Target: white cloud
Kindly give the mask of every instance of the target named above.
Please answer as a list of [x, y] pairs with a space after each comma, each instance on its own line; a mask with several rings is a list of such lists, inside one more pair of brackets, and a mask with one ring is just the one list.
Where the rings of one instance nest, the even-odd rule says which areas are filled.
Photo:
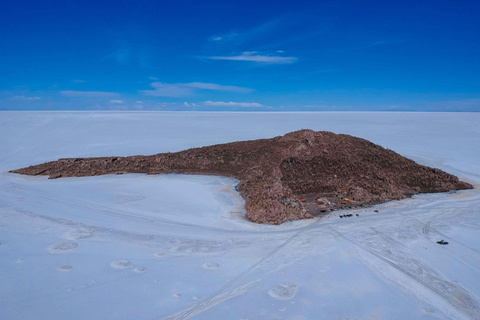
[[188, 96], [194, 93], [193, 92], [192, 88], [185, 87], [180, 84], [171, 84], [158, 82], [154, 82], [150, 84], [155, 90], [142, 90], [139, 92], [152, 96], [173, 97], [177, 97]]
[[246, 61], [262, 63], [269, 64], [291, 64], [297, 61], [299, 59], [296, 57], [287, 57], [275, 55], [262, 55], [257, 52], [253, 51], [246, 52], [241, 53], [243, 54], [232, 56], [210, 56], [206, 58], [213, 60], [219, 60], [242, 61]]
[[36, 97], [35, 95], [35, 97], [21, 96], [15, 96], [9, 99], [12, 100], [38, 100], [42, 99], [40, 97]]
[[157, 81], [159, 79], [156, 77], [150, 76], [149, 79], [153, 81]]
[[119, 96], [119, 94], [114, 92], [91, 91], [81, 91], [68, 90], [64, 91], [60, 91], [61, 94], [68, 97], [76, 97], [95, 98], [108, 97]]
[[254, 91], [252, 90], [254, 89], [244, 87], [232, 86], [228, 86], [211, 83], [194, 82], [188, 83], [184, 84], [184, 86], [192, 88], [203, 89], [207, 90], [220, 91], [239, 93], [246, 93]]
[[142, 93], [153, 96], [173, 97], [177, 97], [188, 96], [194, 94], [196, 90], [206, 90], [219, 91], [239, 93], [245, 93], [252, 92], [254, 89], [249, 88], [234, 86], [228, 86], [211, 83], [194, 82], [188, 83], [183, 83], [171, 84], [159, 82], [154, 82], [150, 84], [155, 90], [141, 90]]
[[110, 103], [115, 104], [123, 104], [123, 101], [121, 100], [110, 100]]
[[234, 32], [230, 32], [222, 35], [216, 35], [212, 36], [207, 40], [215, 42], [220, 42], [231, 41], [235, 39], [239, 34]]
[[237, 31], [220, 34], [216, 34], [208, 38], [211, 43], [218, 44], [222, 44], [239, 45], [250, 41], [256, 39], [263, 37], [267, 37], [268, 35], [278, 31], [280, 29], [285, 29], [289, 27], [292, 23], [284, 18], [276, 18], [276, 19], [269, 21], [255, 27], [241, 31]]
[[204, 104], [206, 106], [226, 107], [237, 107], [254, 108], [258, 108], [263, 107], [265, 106], [259, 103], [238, 102], [231, 102], [233, 101], [228, 102], [218, 101], [205, 101]]

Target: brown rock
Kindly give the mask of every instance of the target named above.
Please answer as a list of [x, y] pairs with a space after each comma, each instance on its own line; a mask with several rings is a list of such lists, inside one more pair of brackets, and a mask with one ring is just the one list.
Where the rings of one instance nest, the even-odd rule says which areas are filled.
[[440, 170], [420, 165], [392, 151], [363, 139], [347, 135], [307, 130], [302, 130], [286, 134], [282, 137], [238, 142], [191, 149], [175, 153], [163, 153], [147, 156], [84, 158], [68, 158], [11, 171], [16, 173], [32, 175], [47, 175], [51, 178], [89, 176], [109, 174], [138, 173], [156, 174], [169, 173], [200, 174], [218, 175], [236, 178], [241, 181], [238, 188], [246, 201], [247, 219], [259, 223], [279, 224], [291, 220], [311, 218], [314, 213], [304, 201], [294, 202], [290, 199], [308, 198], [313, 194], [325, 199], [338, 199], [331, 205], [339, 207], [346, 196], [358, 204], [373, 204], [404, 198], [408, 195], [419, 193], [441, 192], [474, 188], [469, 184], [461, 181], [456, 177]]

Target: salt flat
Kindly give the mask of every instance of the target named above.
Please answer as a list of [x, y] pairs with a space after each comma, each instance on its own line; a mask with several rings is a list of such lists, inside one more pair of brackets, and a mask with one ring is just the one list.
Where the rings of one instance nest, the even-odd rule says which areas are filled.
[[[480, 319], [480, 113], [277, 113], [73, 112], [0, 112], [0, 319], [372, 319]], [[387, 203], [363, 210], [349, 210], [359, 216], [340, 220], [338, 211], [326, 218], [291, 222], [279, 226], [257, 225], [244, 220], [243, 200], [235, 191], [236, 180], [223, 177], [175, 175], [125, 175], [51, 180], [10, 174], [9, 170], [64, 157], [119, 156], [165, 152], [233, 141], [272, 137], [303, 128], [355, 135], [391, 149], [422, 164], [438, 167], [475, 185], [476, 189], [454, 193], [417, 195], [410, 199]], [[440, 238], [450, 242], [447, 247], [436, 244]]]

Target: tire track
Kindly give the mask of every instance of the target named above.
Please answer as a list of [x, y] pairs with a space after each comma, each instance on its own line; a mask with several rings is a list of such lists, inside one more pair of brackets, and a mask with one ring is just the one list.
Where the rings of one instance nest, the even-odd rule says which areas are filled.
[[[431, 224], [435, 218], [442, 214], [437, 214], [427, 221], [422, 230], [422, 234], [428, 237], [430, 230], [432, 230], [436, 233], [442, 236], [451, 242], [454, 242], [468, 249], [480, 254], [480, 250], [478, 249], [473, 248], [459, 241], [454, 239], [447, 235], [441, 232], [437, 229], [433, 227], [431, 227]], [[416, 221], [417, 222], [422, 223], [421, 221], [417, 219], [407, 215], [401, 215], [405, 217], [406, 217], [412, 221]]]
[[[112, 209], [78, 198], [70, 196], [64, 194], [60, 195], [50, 192], [32, 187], [28, 187], [24, 185], [13, 182], [9, 182], [9, 186], [20, 187], [22, 192], [29, 194], [29, 197], [35, 197], [60, 204], [91, 210], [104, 215], [111, 215], [123, 218], [135, 220], [142, 222], [153, 223], [167, 225], [174, 227], [194, 228], [198, 228], [200, 225], [157, 218], [133, 214], [133, 213], [119, 209]], [[246, 232], [253, 234], [287, 234], [293, 231], [289, 229], [275, 231], [269, 230], [259, 230], [249, 231], [245, 229], [232, 230], [227, 228], [208, 226], [201, 226], [203, 229], [217, 232], [240, 233], [242, 234]], [[309, 228], [318, 222], [320, 219], [315, 218], [317, 220], [310, 224], [300, 228]], [[13, 193], [12, 191], [5, 188], [2, 188], [9, 193]]]
[[460, 311], [465, 314], [469, 316], [473, 319], [480, 319], [480, 315], [478, 312], [467, 307], [461, 303], [447, 295], [430, 284], [399, 265], [393, 262], [377, 253], [373, 250], [366, 246], [356, 241], [352, 240], [341, 233], [337, 231], [332, 229], [332, 231], [336, 233], [341, 237], [374, 256], [384, 262], [401, 272], [405, 274], [405, 275], [423, 285], [430, 290], [446, 300]]
[[279, 245], [258, 261], [254, 264], [238, 275], [233, 279], [222, 287], [213, 293], [205, 299], [175, 319], [179, 320], [186, 319], [198, 310], [204, 306], [207, 305], [218, 296], [225, 292], [228, 289], [235, 283], [243, 277], [255, 269], [264, 262], [271, 257], [276, 253], [287, 245], [307, 229], [303, 229], [298, 231], [290, 237], [285, 241]]
[[[408, 249], [408, 248], [401, 243], [395, 240], [384, 233], [380, 232], [373, 227], [369, 228], [379, 237], [385, 241], [394, 245], [399, 246], [403, 248]], [[456, 259], [461, 263], [472, 270], [476, 273], [480, 273], [480, 272], [477, 268], [461, 258], [452, 253], [447, 250], [446, 254]], [[451, 241], [456, 242], [459, 244], [468, 248], [469, 249], [477, 252], [480, 253], [480, 251], [477, 250], [464, 245], [454, 240]], [[441, 235], [443, 235], [445, 239], [451, 239], [447, 236], [442, 234], [433, 228], [429, 229], [433, 230]], [[439, 249], [445, 249], [445, 247], [440, 246]]]
[[436, 215], [435, 215], [430, 218], [424, 226], [423, 229], [423, 234], [428, 237], [430, 226], [431, 224], [437, 216], [441, 215], [441, 213]]
[[436, 229], [432, 227], [429, 228], [438, 234], [442, 236], [446, 239], [456, 243], [462, 246], [479, 254], [480, 254], [480, 250], [476, 249], [464, 244], [464, 243], [458, 241], [444, 234]]
[[[184, 223], [157, 218], [138, 215], [130, 212], [118, 209], [112, 209], [92, 203], [88, 201], [66, 195], [58, 195], [42, 190], [25, 186], [12, 182], [11, 185], [22, 187], [23, 194], [28, 193], [28, 196], [34, 198], [39, 198], [47, 201], [69, 206], [86, 209], [105, 215], [119, 217], [132, 220], [136, 220], [140, 222], [153, 223], [166, 225], [174, 227], [196, 228], [200, 227], [196, 224]], [[223, 228], [207, 226], [202, 226], [202, 228], [214, 231], [223, 232], [231, 230]], [[7, 192], [11, 191], [6, 190]]]

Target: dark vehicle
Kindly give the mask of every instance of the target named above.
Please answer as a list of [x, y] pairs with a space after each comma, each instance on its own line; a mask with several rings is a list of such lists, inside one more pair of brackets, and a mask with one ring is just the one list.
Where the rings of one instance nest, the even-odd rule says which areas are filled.
[[343, 218], [343, 215], [338, 216], [341, 218]]
[[447, 242], [442, 239], [442, 240], [436, 242], [437, 244], [444, 245], [448, 245], [448, 242]]
[[357, 217], [359, 217], [359, 214], [356, 214]]

